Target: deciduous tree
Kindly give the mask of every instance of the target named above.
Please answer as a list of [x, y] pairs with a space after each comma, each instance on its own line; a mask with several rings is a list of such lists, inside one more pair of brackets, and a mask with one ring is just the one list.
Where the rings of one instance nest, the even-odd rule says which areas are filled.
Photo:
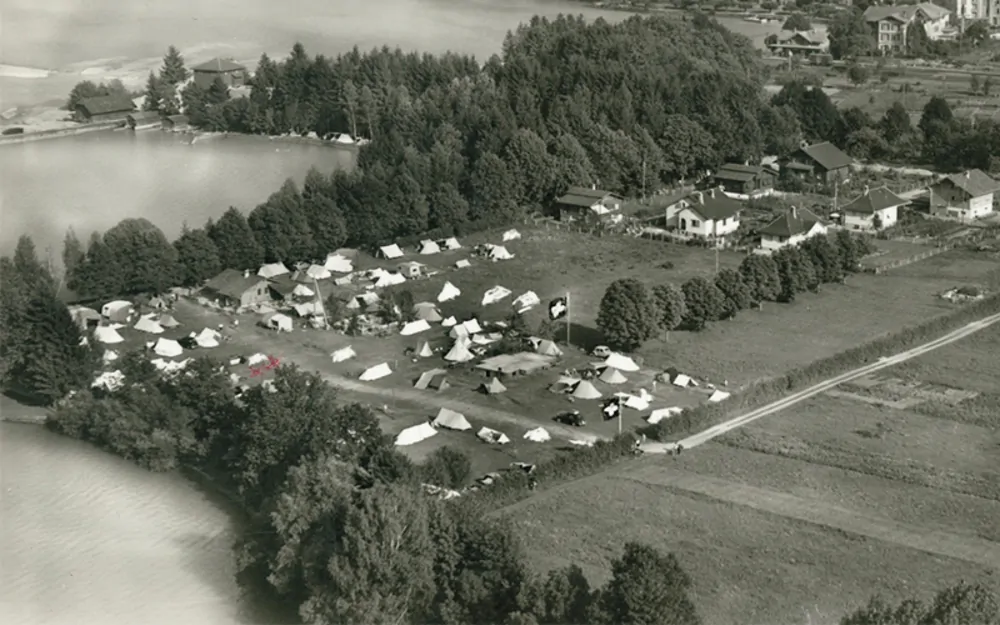
[[778, 297], [781, 287], [778, 267], [773, 258], [761, 255], [748, 255], [740, 265], [739, 270], [746, 284], [750, 290], [752, 302], [760, 303], [766, 301], [775, 301]]
[[684, 292], [681, 288], [674, 284], [669, 283], [654, 286], [652, 291], [659, 314], [659, 327], [663, 329], [665, 333], [677, 328], [685, 318], [687, 311]]
[[691, 579], [682, 568], [673, 554], [662, 554], [653, 548], [629, 541], [625, 546], [622, 557], [612, 562], [612, 577], [600, 597], [602, 610], [608, 619], [607, 623], [627, 623], [639, 625], [699, 625], [701, 620], [692, 601], [687, 594], [691, 586]]
[[707, 322], [719, 320], [726, 311], [726, 299], [724, 294], [714, 283], [703, 277], [695, 277], [684, 283], [682, 288], [686, 305], [686, 315], [684, 319], [684, 324], [694, 330], [700, 330], [704, 328]]
[[722, 269], [716, 277], [715, 286], [724, 294], [723, 318], [732, 318], [740, 311], [748, 308], [752, 301], [752, 294], [750, 288], [746, 285], [740, 272], [732, 269]]
[[658, 326], [658, 313], [655, 302], [643, 284], [631, 277], [613, 281], [606, 291], [601, 301], [597, 319], [597, 326], [610, 346], [627, 351], [633, 351], [654, 335]]
[[263, 262], [264, 256], [262, 249], [242, 212], [234, 207], [230, 207], [219, 220], [206, 226], [206, 231], [216, 245], [219, 252], [220, 262], [223, 267], [239, 270], [250, 269], [256, 271]]
[[181, 283], [187, 286], [196, 286], [219, 273], [222, 268], [217, 247], [214, 242], [204, 229], [190, 229], [185, 225], [180, 236], [173, 244], [177, 254]]

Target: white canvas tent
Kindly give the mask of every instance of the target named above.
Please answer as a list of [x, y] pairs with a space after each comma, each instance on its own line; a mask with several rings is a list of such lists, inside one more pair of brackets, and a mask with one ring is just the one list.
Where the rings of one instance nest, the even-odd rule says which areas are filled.
[[306, 271], [306, 275], [313, 280], [324, 280], [332, 277], [331, 271], [327, 269], [324, 265], [312, 264]]
[[357, 355], [352, 346], [349, 346], [336, 350], [331, 354], [332, 362], [335, 363], [343, 362], [357, 356]]
[[484, 426], [477, 433], [477, 437], [486, 442], [492, 444], [506, 444], [510, 442], [510, 439], [503, 433]]
[[430, 302], [421, 302], [414, 305], [413, 312], [416, 318], [424, 320], [428, 322], [440, 322], [442, 317], [437, 309], [436, 305]]
[[447, 250], [454, 250], [459, 249], [462, 247], [459, 241], [455, 237], [451, 237], [438, 242], [440, 249]]
[[515, 257], [503, 246], [493, 246], [486, 256], [492, 260], [507, 260]]
[[389, 245], [381, 247], [379, 250], [382, 256], [387, 259], [392, 259], [401, 258], [405, 255], [396, 243]]
[[123, 342], [124, 338], [114, 328], [107, 326], [97, 326], [94, 331], [94, 336], [97, 341], [107, 344], [115, 344]]
[[494, 377], [487, 382], [485, 382], [481, 385], [481, 389], [488, 394], [497, 394], [505, 392], [507, 389], [500, 380]]
[[471, 266], [471, 262], [467, 259], [463, 259], [456, 261], [455, 266], [457, 269], [466, 268]]
[[684, 374], [679, 374], [673, 379], [672, 384], [679, 387], [684, 388], [690, 385], [691, 381], [692, 381], [690, 377]]
[[116, 351], [112, 350], [105, 350], [102, 356], [102, 362], [107, 363], [111, 362], [118, 359], [120, 355]]
[[524, 313], [540, 303], [540, 300], [536, 293], [532, 291], [528, 291], [514, 299], [512, 303], [515, 310], [519, 313]]
[[576, 385], [576, 387], [571, 394], [574, 398], [581, 399], [596, 399], [601, 397], [602, 395], [598, 389], [588, 380], [583, 380]]
[[490, 305], [500, 301], [511, 295], [511, 291], [502, 286], [498, 285], [486, 291], [482, 299], [482, 306]]
[[443, 286], [437, 297], [437, 301], [440, 303], [452, 300], [461, 295], [461, 291], [450, 282], [446, 282]]
[[382, 363], [368, 369], [362, 373], [359, 379], [362, 381], [373, 381], [391, 375], [392, 371], [387, 363]]
[[178, 342], [170, 339], [161, 338], [156, 341], [153, 350], [157, 355], [168, 358], [178, 356], [183, 353], [183, 349]]
[[516, 229], [512, 229], [503, 233], [502, 240], [505, 242], [521, 239], [521, 235]]
[[459, 431], [466, 431], [473, 428], [464, 415], [455, 411], [442, 407], [433, 421], [432, 424], [437, 427]]
[[615, 396], [620, 397], [623, 401], [623, 405], [628, 408], [639, 411], [643, 411], [649, 408], [649, 404], [652, 398], [644, 389], [640, 389], [640, 395], [638, 396], [625, 393], [615, 393]]
[[538, 341], [535, 349], [537, 353], [548, 356], [561, 356], [563, 353], [561, 349], [553, 341], [546, 339]]
[[[447, 370], [439, 368], [435, 368], [421, 374], [417, 381], [415, 382], [414, 387], [419, 390], [425, 390], [430, 386], [431, 382], [438, 378], [444, 379], [447, 373]], [[442, 385], [440, 384], [436, 387], [441, 390]], [[448, 388], [445, 384], [443, 388]]]
[[450, 316], [441, 322], [442, 327], [451, 327], [455, 326], [458, 322], [454, 316]]
[[423, 240], [420, 244], [419, 250], [419, 254], [424, 255], [428, 255], [440, 253], [441, 249], [437, 243], [431, 240]]
[[524, 435], [524, 439], [534, 442], [546, 442], [552, 439], [548, 431], [541, 427], [527, 431]]
[[144, 316], [139, 319], [133, 328], [139, 331], [152, 334], [161, 334], [165, 331], [159, 324], [148, 317]]
[[449, 333], [449, 336], [454, 339], [461, 337], [473, 335], [482, 332], [482, 329], [477, 319], [473, 318], [459, 324], [455, 325]]
[[263, 317], [263, 323], [266, 327], [280, 331], [293, 331], [293, 322], [292, 318], [281, 313], [273, 313]]
[[652, 411], [646, 420], [650, 424], [654, 425], [665, 419], [675, 416], [681, 413], [683, 409], [679, 407], [669, 407], [667, 408], [661, 408]]
[[425, 358], [433, 356], [433, 351], [428, 342], [425, 341], [416, 353], [417, 357]]
[[391, 272], [383, 272], [376, 281], [374, 285], [377, 288], [382, 288], [402, 284], [407, 280], [401, 273]]
[[297, 284], [292, 291], [292, 296], [306, 298], [316, 296], [312, 289], [303, 284]]
[[604, 364], [607, 366], [612, 367], [620, 371], [631, 372], [636, 372], [640, 370], [639, 366], [629, 357], [617, 353], [613, 353], [605, 359]]
[[599, 380], [605, 383], [614, 385], [626, 383], [627, 379], [619, 370], [609, 366], [605, 368], [599, 378]]
[[709, 398], [709, 401], [714, 403], [716, 402], [720, 402], [726, 399], [730, 396], [729, 392], [719, 390], [715, 390]]
[[334, 253], [328, 255], [324, 263], [324, 267], [331, 272], [342, 273], [350, 273], [354, 271], [352, 260], [339, 254]]
[[266, 278], [272, 278], [281, 275], [289, 274], [291, 272], [283, 263], [279, 262], [277, 263], [266, 264], [261, 266], [257, 273], [258, 276]]
[[120, 300], [116, 300], [102, 305], [101, 312], [102, 316], [115, 321], [124, 321], [128, 314], [133, 308], [131, 302]]
[[445, 360], [452, 362], [467, 362], [473, 359], [474, 356], [463, 343], [457, 341], [444, 357]]
[[104, 372], [95, 378], [91, 385], [92, 388], [102, 388], [109, 392], [113, 392], [121, 388], [125, 382], [125, 375], [119, 370]]
[[408, 336], [420, 333], [431, 329], [431, 328], [427, 321], [419, 318], [418, 320], [407, 323], [404, 325], [400, 332], [401, 336]]
[[218, 332], [209, 328], [205, 328], [198, 334], [194, 338], [199, 347], [206, 348], [212, 348], [220, 346], [219, 340], [222, 335]]
[[322, 303], [318, 301], [309, 301], [307, 302], [299, 303], [292, 306], [298, 316], [302, 317], [319, 316], [323, 315], [324, 311]]
[[174, 328], [179, 326], [180, 324], [172, 315], [168, 314], [164, 314], [159, 318], [158, 322], [161, 327], [166, 328]]
[[395, 446], [405, 446], [415, 444], [434, 436], [437, 432], [430, 423], [425, 422], [420, 424], [406, 428], [399, 433], [395, 441]]

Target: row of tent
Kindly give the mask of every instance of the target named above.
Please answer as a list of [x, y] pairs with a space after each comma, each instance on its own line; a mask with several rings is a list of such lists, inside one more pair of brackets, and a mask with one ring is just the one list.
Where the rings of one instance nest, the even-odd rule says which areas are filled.
[[[456, 411], [442, 407], [433, 419], [404, 429], [396, 436], [395, 445], [400, 446], [414, 445], [435, 435], [439, 429], [446, 429], [456, 431], [471, 431], [473, 427], [464, 415]], [[506, 434], [485, 426], [479, 429], [476, 434], [477, 438], [489, 444], [505, 444], [510, 443], [510, 439]], [[551, 439], [551, 435], [543, 428], [539, 427], [525, 432], [524, 439], [534, 442], [545, 442]]]
[[[459, 241], [454, 237], [436, 241], [428, 239], [422, 240], [417, 248], [418, 255], [431, 255], [447, 251], [457, 250], [462, 247]], [[379, 247], [379, 255], [387, 259], [400, 259], [406, 255], [397, 243]], [[502, 246], [490, 246], [488, 256], [497, 260], [505, 260], [514, 257]], [[521, 239], [521, 234], [516, 230], [512, 229], [503, 233], [501, 241], [506, 242]]]

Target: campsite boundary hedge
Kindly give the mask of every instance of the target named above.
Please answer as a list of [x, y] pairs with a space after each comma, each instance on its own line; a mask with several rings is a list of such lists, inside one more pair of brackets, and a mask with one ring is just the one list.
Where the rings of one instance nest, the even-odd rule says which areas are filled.
[[664, 442], [677, 440], [721, 423], [734, 413], [754, 409], [780, 399], [790, 391], [799, 390], [858, 367], [871, 360], [901, 352], [939, 337], [983, 317], [1000, 312], [1000, 292], [948, 313], [893, 333], [881, 336], [867, 343], [813, 362], [798, 370], [760, 382], [722, 402], [699, 405], [685, 410], [678, 415], [642, 430], [649, 437]]

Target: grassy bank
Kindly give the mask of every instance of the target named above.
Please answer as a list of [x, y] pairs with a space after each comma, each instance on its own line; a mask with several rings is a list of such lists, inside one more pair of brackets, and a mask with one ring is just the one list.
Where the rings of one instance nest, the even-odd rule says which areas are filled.
[[119, 128], [124, 126], [124, 122], [118, 121], [113, 122], [102, 122], [82, 125], [70, 128], [48, 130], [32, 132], [26, 132], [22, 134], [0, 136], [0, 146], [5, 145], [17, 144], [89, 133], [114, 129]]

